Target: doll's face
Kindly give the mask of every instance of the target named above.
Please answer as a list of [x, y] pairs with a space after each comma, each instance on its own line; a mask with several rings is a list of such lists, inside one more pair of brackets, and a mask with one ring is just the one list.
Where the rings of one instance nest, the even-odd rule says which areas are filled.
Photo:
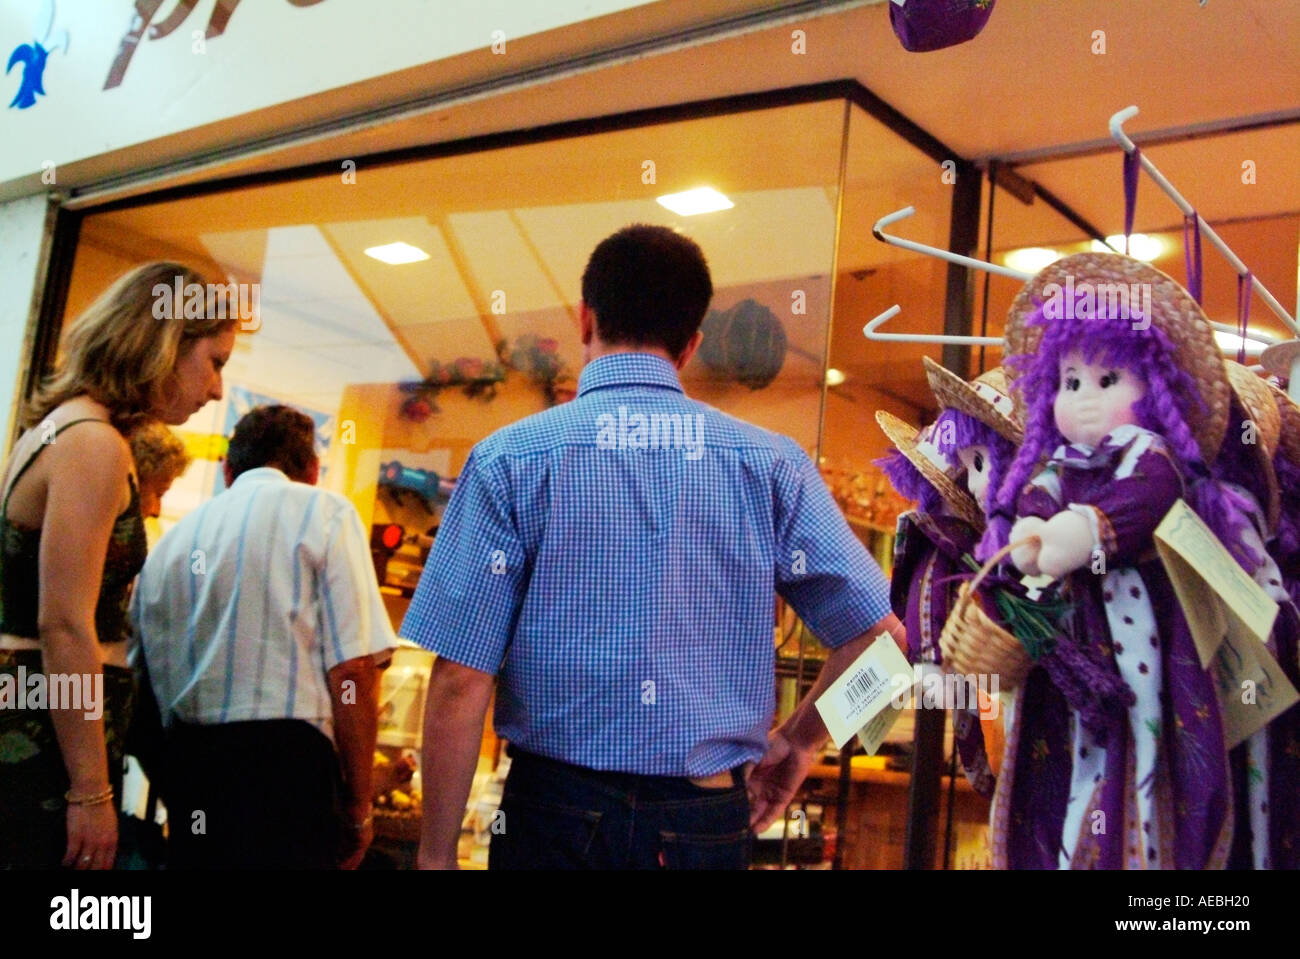
[[1054, 411], [1057, 428], [1069, 443], [1096, 447], [1104, 437], [1121, 425], [1138, 423], [1134, 406], [1146, 395], [1146, 382], [1129, 369], [1085, 363], [1079, 351], [1071, 351], [1060, 360], [1060, 387], [1055, 398]]
[[986, 498], [989, 482], [990, 463], [988, 447], [981, 445], [975, 445], [959, 449], [958, 455], [965, 470], [965, 482], [969, 492], [982, 509], [987, 509]]

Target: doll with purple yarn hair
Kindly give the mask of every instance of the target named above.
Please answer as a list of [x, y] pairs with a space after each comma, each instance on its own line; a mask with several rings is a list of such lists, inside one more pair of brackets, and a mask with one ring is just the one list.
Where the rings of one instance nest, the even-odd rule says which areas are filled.
[[[1230, 494], [1210, 479], [1198, 429], [1211, 418], [1187, 359], [1190, 350], [1210, 351], [1195, 368], [1225, 378], [1207, 321], [1168, 277], [1127, 258], [1083, 253], [1047, 268], [1018, 299], [1008, 326], [1009, 364], [1018, 375], [1015, 385], [1025, 405], [1025, 441], [994, 499], [992, 520], [976, 555], [987, 557], [1007, 543], [1019, 543], [1010, 558], [1020, 572], [1061, 580], [1073, 608], [1046, 668], [1034, 669], [1018, 691], [993, 810], [994, 864], [1012, 868], [1216, 868], [1226, 863], [1233, 825], [1231, 788], [1216, 689], [1200, 662], [1185, 616], [1154, 548], [1154, 528], [1182, 496], [1240, 558], [1241, 520]], [[1134, 273], [1157, 288], [1157, 301], [1145, 323], [1109, 302], [1042, 300], [1044, 273], [1060, 276], [1071, 270], [1082, 289]]]
[[[949, 406], [921, 436], [913, 440], [902, 423], [880, 420], [897, 447], [877, 462], [900, 495], [917, 502], [917, 507], [899, 517], [891, 585], [891, 606], [907, 629], [909, 662], [943, 664], [938, 639], [954, 603], [958, 584], [972, 574], [963, 557], [972, 555], [984, 527], [987, 490], [995, 487], [1015, 454], [1015, 444], [976, 417]], [[987, 757], [978, 703], [968, 700], [965, 709], [954, 709], [954, 739], [968, 780], [979, 795], [992, 796], [995, 779]], [[990, 371], [979, 379], [1002, 384], [1001, 371]], [[1000, 416], [990, 405], [983, 414], [987, 420]], [[966, 489], [955, 488], [948, 475], [958, 476]], [[966, 397], [966, 403], [980, 403], [972, 390]], [[1011, 433], [1017, 428], [1009, 419], [1002, 431]]]
[[[1245, 520], [1242, 539], [1255, 558], [1246, 567], [1262, 590], [1278, 604], [1278, 614], [1267, 642], [1268, 650], [1292, 684], [1300, 687], [1300, 615], [1270, 544], [1291, 543], [1295, 534], [1294, 519], [1285, 501], [1300, 489], [1289, 458], [1277, 450], [1280, 433], [1274, 414], [1277, 408], [1266, 384], [1243, 366], [1227, 364], [1235, 393], [1224, 440], [1211, 472], [1233, 494]], [[1300, 869], [1300, 704], [1295, 704], [1230, 752], [1237, 823], [1229, 868]]]

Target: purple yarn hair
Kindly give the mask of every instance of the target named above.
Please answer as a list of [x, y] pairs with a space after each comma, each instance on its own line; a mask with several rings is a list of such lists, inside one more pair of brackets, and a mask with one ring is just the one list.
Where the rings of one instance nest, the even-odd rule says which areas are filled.
[[885, 456], [874, 461], [874, 465], [880, 467], [896, 491], [905, 498], [917, 502], [919, 511], [928, 514], [935, 514], [943, 510], [943, 501], [938, 491], [921, 473], [906, 456], [892, 447]]
[[[953, 408], [949, 408], [942, 411], [935, 424], [934, 433], [938, 450], [956, 464], [960, 450], [979, 445], [989, 449], [989, 480], [987, 497], [991, 497], [1000, 487], [1003, 477], [1015, 458], [1016, 446], [992, 428], [974, 417]], [[978, 503], [979, 507], [987, 514], [989, 503]]]
[[1280, 566], [1285, 559], [1293, 563], [1300, 562], [1300, 468], [1282, 455], [1274, 457], [1274, 466], [1281, 495], [1281, 508], [1276, 532], [1275, 551], [1280, 560]]
[[1009, 356], [1005, 363], [1021, 373], [1016, 385], [1026, 402], [1025, 440], [993, 499], [988, 527], [975, 555], [982, 561], [1007, 544], [1018, 496], [1046, 458], [1065, 440], [1054, 421], [1054, 404], [1059, 387], [1060, 358], [1077, 348], [1086, 362], [1110, 364], [1142, 377], [1147, 391], [1134, 410], [1139, 425], [1163, 437], [1185, 477], [1190, 505], [1249, 572], [1254, 570], [1254, 556], [1244, 554], [1241, 539], [1244, 521], [1238, 499], [1211, 478], [1188, 420], [1195, 407], [1206, 410], [1192, 377], [1175, 363], [1173, 343], [1154, 323], [1137, 330], [1130, 318], [1107, 316], [1108, 310], [1067, 309], [1063, 318], [1046, 319], [1041, 302], [1026, 319], [1026, 326], [1040, 326], [1043, 330], [1037, 353]]

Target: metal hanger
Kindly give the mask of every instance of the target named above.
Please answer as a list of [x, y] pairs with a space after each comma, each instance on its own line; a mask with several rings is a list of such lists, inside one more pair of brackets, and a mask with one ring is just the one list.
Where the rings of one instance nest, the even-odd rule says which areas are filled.
[[[1239, 258], [1214, 230], [1160, 172], [1145, 154], [1139, 154], [1139, 161], [1142, 167], [1166, 195], [1170, 197], [1185, 217], [1195, 215], [1202, 233], [1225, 257], [1236, 272], [1242, 276], [1250, 276], [1253, 288], [1270, 308], [1294, 334], [1300, 334], [1300, 329], [1295, 320]], [[1138, 106], [1131, 106], [1114, 114], [1108, 122], [1111, 135], [1127, 154], [1131, 154], [1138, 148], [1122, 128], [1123, 123], [1139, 113]]]
[[[913, 215], [916, 208], [908, 206], [878, 219], [872, 229], [873, 235], [882, 242], [959, 265], [1005, 276], [1025, 283], [1034, 275], [885, 233], [885, 227]], [[896, 304], [869, 321], [863, 329], [864, 336], [872, 341], [983, 346], [1001, 346], [1003, 341], [997, 337], [989, 337], [935, 334], [907, 334], [878, 332], [879, 327], [902, 311], [901, 307]]]
[[[873, 226], [872, 234], [882, 242], [958, 265], [1008, 277], [1026, 283], [1036, 275], [886, 233], [883, 228], [914, 215], [915, 207], [909, 206], [880, 218]], [[996, 337], [935, 334], [889, 333], [879, 331], [883, 325], [901, 312], [901, 306], [895, 304], [875, 317], [864, 326], [863, 333], [867, 339], [880, 342], [898, 342], [984, 346], [1003, 346], [1003, 339]], [[1249, 271], [1205, 222], [1201, 219], [1202, 229], [1216, 247], [1221, 249], [1240, 273], [1245, 276]], [[1187, 202], [1173, 190], [1145, 156], [1138, 158], [1158, 182], [1167, 186], [1181, 210]], [[1287, 342], [1262, 331], [1255, 331], [1252, 337], [1269, 343], [1268, 351]], [[1213, 329], [1237, 336], [1240, 332], [1237, 326], [1211, 320]], [[1253, 282], [1277, 313], [1281, 308], [1256, 277]], [[1112, 132], [1118, 129], [1118, 125], [1132, 113], [1122, 111], [1111, 118]], [[1294, 329], [1294, 321], [1282, 310], [1278, 315]], [[1300, 373], [1291, 378], [1300, 381]]]
[[[1141, 166], [1186, 217], [1195, 215], [1201, 231], [1224, 256], [1239, 276], [1249, 277], [1253, 289], [1293, 334], [1300, 336], [1300, 329], [1295, 320], [1213, 229], [1160, 172], [1145, 154], [1139, 152], [1138, 159]], [[1278, 340], [1265, 349], [1261, 357], [1262, 364], [1269, 372], [1288, 376], [1290, 397], [1300, 400], [1300, 340]], [[1133, 154], [1138, 147], [1123, 129], [1123, 123], [1140, 113], [1135, 104], [1117, 112], [1108, 120], [1111, 135], [1127, 154]], [[1229, 332], [1238, 332], [1234, 327]]]

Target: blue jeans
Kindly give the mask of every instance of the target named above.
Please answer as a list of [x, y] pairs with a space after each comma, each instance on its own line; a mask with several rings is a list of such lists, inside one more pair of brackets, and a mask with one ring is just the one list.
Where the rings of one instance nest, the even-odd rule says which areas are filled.
[[531, 754], [511, 747], [512, 764], [504, 789], [499, 826], [491, 837], [489, 869], [747, 869], [750, 858], [749, 803], [743, 777], [735, 774], [731, 788], [702, 788], [685, 779], [596, 771]]

